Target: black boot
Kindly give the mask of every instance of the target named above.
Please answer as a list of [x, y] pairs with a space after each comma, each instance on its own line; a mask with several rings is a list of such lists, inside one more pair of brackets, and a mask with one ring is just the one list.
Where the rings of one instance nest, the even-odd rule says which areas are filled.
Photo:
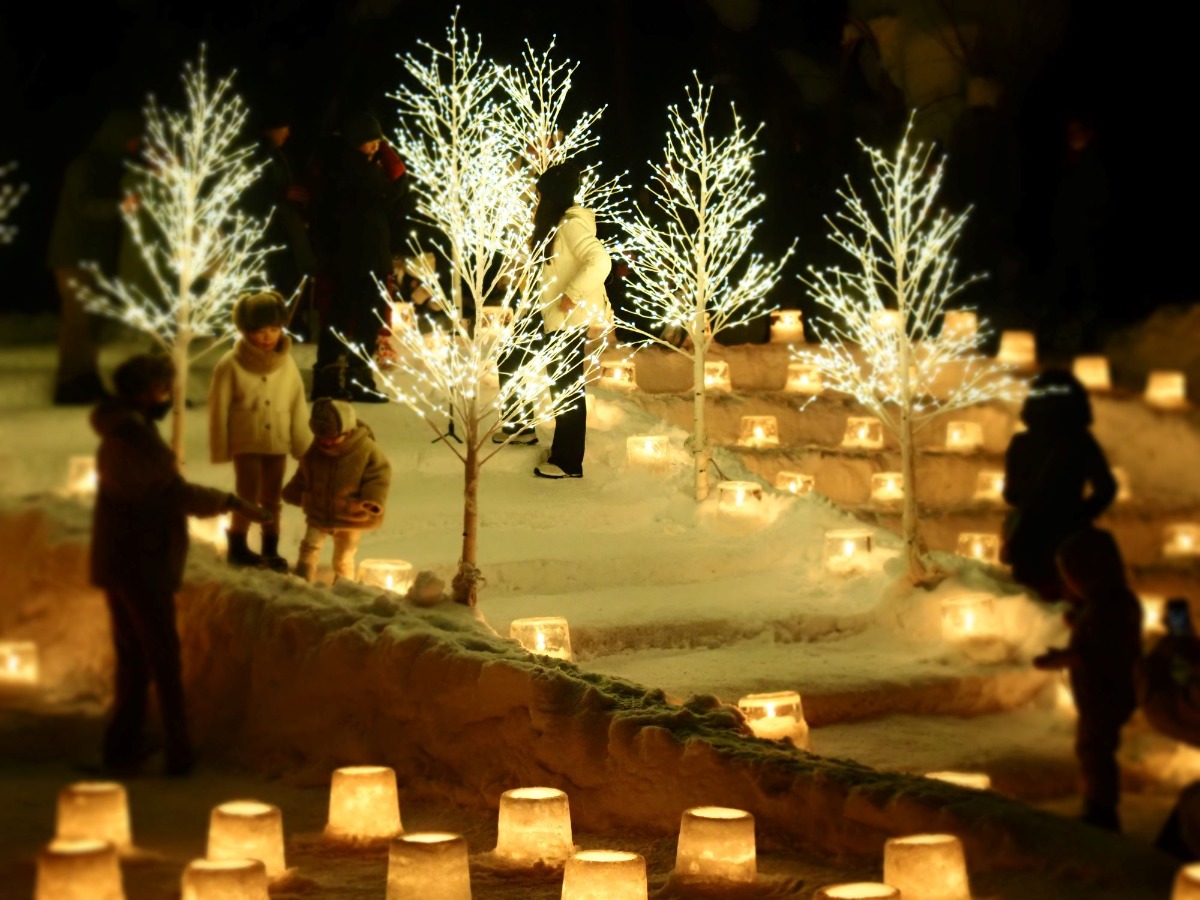
[[262, 557], [249, 549], [246, 532], [235, 532], [230, 530], [226, 532], [228, 549], [227, 560], [231, 566], [246, 567], [253, 567], [260, 566], [263, 561]]
[[262, 553], [261, 558], [264, 565], [274, 571], [286, 574], [289, 570], [288, 561], [278, 554], [279, 533], [264, 533], [262, 537]]

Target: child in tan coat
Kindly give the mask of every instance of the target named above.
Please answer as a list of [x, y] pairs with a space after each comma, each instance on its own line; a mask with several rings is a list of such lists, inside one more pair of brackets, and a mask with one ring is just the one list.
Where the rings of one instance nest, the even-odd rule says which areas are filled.
[[353, 578], [355, 557], [363, 531], [377, 528], [381, 525], [391, 477], [389, 461], [375, 441], [371, 428], [357, 420], [353, 406], [345, 401], [323, 398], [314, 402], [310, 424], [315, 440], [302, 458], [295, 474], [283, 490], [283, 501], [303, 507], [308, 527], [301, 544], [296, 574], [308, 581], [313, 581], [321, 548], [327, 535], [334, 536], [333, 565], [336, 576]]

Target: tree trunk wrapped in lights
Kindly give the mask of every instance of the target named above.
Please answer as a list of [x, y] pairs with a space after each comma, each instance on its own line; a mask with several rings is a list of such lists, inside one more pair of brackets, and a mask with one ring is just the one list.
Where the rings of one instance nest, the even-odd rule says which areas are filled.
[[[259, 176], [264, 163], [254, 161], [254, 145], [239, 143], [248, 112], [241, 98], [232, 93], [232, 75], [210, 85], [202, 49], [198, 65], [185, 64], [183, 75], [187, 109], [182, 113], [162, 109], [152, 95], [145, 109], [146, 127], [141, 163], [134, 165], [135, 187], [122, 206], [122, 214], [146, 267], [149, 289], [129, 281], [106, 276], [94, 263], [87, 266], [96, 283], [89, 300], [90, 310], [118, 319], [152, 337], [173, 359], [177, 370], [173, 396], [172, 447], [181, 465], [183, 461], [187, 377], [190, 364], [234, 335], [231, 307], [242, 292], [269, 289], [263, 257], [273, 249], [262, 244], [268, 222], [242, 213], [237, 206], [248, 188]], [[193, 340], [206, 337], [215, 339], [197, 353], [193, 349]]]
[[[1018, 385], [1005, 365], [982, 356], [979, 349], [990, 333], [985, 320], [975, 330], [940, 327], [949, 302], [977, 278], [956, 279], [954, 250], [968, 213], [952, 215], [933, 206], [944, 177], [945, 158], [932, 163], [932, 147], [910, 143], [911, 122], [893, 158], [863, 144], [872, 164], [872, 203], [859, 194], [848, 177], [840, 195], [845, 208], [828, 221], [831, 240], [854, 258], [854, 267], [811, 270], [805, 281], [815, 301], [833, 315], [814, 322], [814, 329], [826, 343], [818, 350], [797, 351], [796, 358], [820, 366], [825, 388], [849, 394], [877, 418], [900, 445], [903, 483], [902, 530], [909, 578], [918, 584], [932, 577], [918, 520], [915, 435], [944, 413], [997, 399], [1014, 399]], [[951, 364], [959, 371], [948, 390], [935, 398], [930, 390], [938, 375]]]
[[759, 128], [750, 133], [731, 104], [732, 129], [725, 137], [714, 136], [710, 113], [712, 89], [697, 83], [695, 92], [688, 90], [686, 107], [672, 106], [668, 111], [670, 127], [663, 162], [655, 164], [648, 190], [655, 202], [656, 216], [638, 206], [625, 224], [631, 253], [636, 261], [630, 291], [636, 315], [687, 336], [681, 347], [664, 337], [664, 330], [647, 331], [634, 322], [621, 323], [651, 341], [680, 353], [693, 362], [694, 425], [691, 440], [694, 463], [696, 500], [704, 500], [709, 493], [708, 472], [711, 455], [705, 424], [705, 362], [716, 335], [764, 313], [763, 298], [777, 282], [791, 248], [780, 261], [768, 264], [760, 254], [748, 252], [759, 221], [750, 217], [766, 198], [754, 188], [753, 171]]
[[11, 243], [16, 233], [16, 227], [7, 224], [7, 220], [20, 201], [27, 187], [23, 184], [13, 185], [7, 181], [8, 176], [16, 167], [16, 163], [8, 163], [0, 166], [0, 244]]

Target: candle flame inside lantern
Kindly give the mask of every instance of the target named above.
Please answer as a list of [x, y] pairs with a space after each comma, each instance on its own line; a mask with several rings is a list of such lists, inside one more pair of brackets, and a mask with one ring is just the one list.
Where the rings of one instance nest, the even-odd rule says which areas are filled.
[[787, 491], [794, 494], [806, 494], [813, 490], [815, 480], [813, 476], [802, 473], [783, 471], [776, 474], [775, 485], [776, 489]]
[[572, 660], [572, 653], [568, 622], [564, 617], [554, 616], [545, 616], [516, 619], [510, 623], [509, 638], [515, 640], [527, 651], [536, 654], [566, 660]]

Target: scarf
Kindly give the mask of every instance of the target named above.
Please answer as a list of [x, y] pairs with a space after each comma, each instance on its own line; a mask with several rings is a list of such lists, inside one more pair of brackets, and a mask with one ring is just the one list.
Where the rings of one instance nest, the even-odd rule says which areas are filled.
[[235, 358], [238, 364], [251, 373], [263, 375], [271, 374], [279, 369], [289, 357], [292, 342], [289, 334], [283, 333], [279, 342], [272, 351], [264, 351], [240, 337], [235, 344], [234, 349]]

